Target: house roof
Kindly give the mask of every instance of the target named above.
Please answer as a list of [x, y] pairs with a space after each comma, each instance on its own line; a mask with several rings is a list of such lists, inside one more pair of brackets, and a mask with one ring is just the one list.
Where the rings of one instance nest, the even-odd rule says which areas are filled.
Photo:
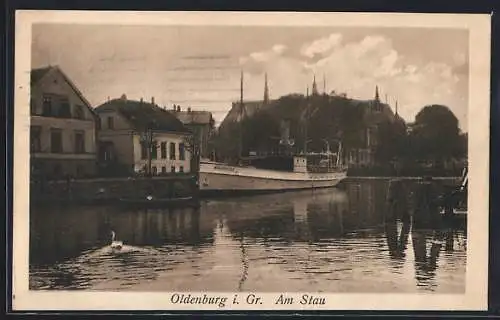
[[61, 75], [71, 88], [79, 97], [84, 103], [94, 116], [97, 116], [89, 101], [85, 97], [75, 84], [71, 80], [61, 69], [59, 66], [47, 66], [47, 67], [32, 69], [30, 74], [30, 78], [31, 86], [35, 85], [42, 80], [45, 76], [51, 72], [57, 72]]
[[125, 98], [111, 100], [99, 106], [94, 110], [98, 113], [112, 111], [120, 113], [134, 128], [136, 130], [142, 131], [149, 128], [154, 130], [163, 131], [184, 133], [188, 133], [190, 132], [174, 114], [161, 108], [154, 104], [140, 101], [128, 100]]
[[49, 72], [54, 67], [50, 67], [51, 66], [47, 67], [34, 69], [31, 70], [30, 79], [32, 85], [35, 84]]
[[175, 114], [180, 121], [184, 124], [209, 124], [213, 122], [213, 118], [211, 113], [207, 111], [176, 111]]

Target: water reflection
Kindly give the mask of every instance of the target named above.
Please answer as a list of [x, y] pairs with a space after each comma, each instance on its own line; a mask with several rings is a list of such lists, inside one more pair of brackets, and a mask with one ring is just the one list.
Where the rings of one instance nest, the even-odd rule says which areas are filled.
[[[464, 292], [466, 252], [466, 233], [464, 229], [421, 230], [413, 228], [410, 220], [401, 218], [401, 213], [395, 214], [394, 204], [388, 200], [388, 181], [359, 181], [346, 184], [344, 189], [330, 189], [203, 201], [200, 208], [141, 210], [127, 210], [110, 207], [69, 207], [33, 208], [31, 216], [30, 267], [30, 288], [35, 289], [71, 289], [142, 290], [285, 291], [365, 292], [412, 292], [423, 290], [446, 292]], [[110, 247], [110, 230], [115, 230], [118, 240], [125, 242], [121, 252], [113, 252]]]

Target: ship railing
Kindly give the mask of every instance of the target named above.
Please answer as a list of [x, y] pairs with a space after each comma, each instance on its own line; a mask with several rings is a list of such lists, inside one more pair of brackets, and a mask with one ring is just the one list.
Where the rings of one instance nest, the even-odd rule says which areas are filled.
[[344, 168], [343, 166], [332, 166], [328, 167], [315, 165], [309, 165], [307, 166], [308, 172], [315, 173], [316, 173], [337, 172], [345, 169]]

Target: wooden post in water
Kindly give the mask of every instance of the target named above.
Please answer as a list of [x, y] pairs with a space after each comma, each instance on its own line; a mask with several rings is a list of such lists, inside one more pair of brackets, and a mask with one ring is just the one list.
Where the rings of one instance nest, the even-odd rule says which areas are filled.
[[414, 228], [418, 228], [422, 229], [429, 228], [438, 228], [440, 223], [439, 218], [439, 208], [437, 200], [437, 191], [433, 181], [431, 177], [427, 177], [417, 185], [415, 196], [415, 208], [413, 218], [413, 224]]
[[385, 218], [386, 222], [391, 222], [400, 219], [405, 222], [410, 222], [410, 216], [408, 202], [408, 191], [404, 182], [402, 179], [392, 179], [389, 183], [387, 191], [387, 209], [385, 214]]

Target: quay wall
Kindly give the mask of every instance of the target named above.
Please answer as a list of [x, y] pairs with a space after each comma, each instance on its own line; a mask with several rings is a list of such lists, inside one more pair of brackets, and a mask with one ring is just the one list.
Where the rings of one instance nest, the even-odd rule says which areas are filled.
[[197, 187], [195, 175], [185, 174], [179, 174], [174, 176], [162, 177], [154, 177], [108, 178], [59, 180], [57, 181], [30, 181], [30, 201], [47, 203], [56, 202], [84, 202], [82, 203], [117, 201], [121, 198], [139, 198], [144, 199], [147, 195], [151, 195], [156, 198], [167, 198], [192, 196], [197, 194]]

